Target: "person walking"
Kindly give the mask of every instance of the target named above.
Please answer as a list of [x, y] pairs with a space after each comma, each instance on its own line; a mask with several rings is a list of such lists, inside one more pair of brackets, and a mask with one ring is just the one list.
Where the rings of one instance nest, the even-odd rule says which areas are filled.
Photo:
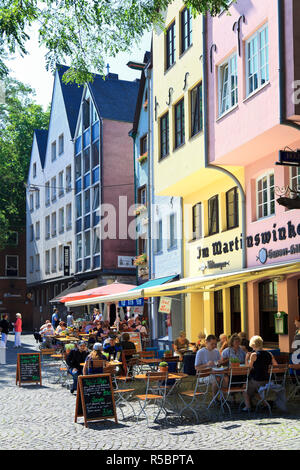
[[1, 340], [1, 346], [6, 348], [7, 339], [9, 331], [9, 327], [8, 316], [7, 314], [3, 314], [2, 316], [2, 320], [0, 322]]
[[16, 316], [16, 321], [14, 324], [15, 338], [15, 342], [14, 347], [17, 348], [21, 347], [21, 342], [22, 324], [22, 317], [20, 313], [17, 313]]

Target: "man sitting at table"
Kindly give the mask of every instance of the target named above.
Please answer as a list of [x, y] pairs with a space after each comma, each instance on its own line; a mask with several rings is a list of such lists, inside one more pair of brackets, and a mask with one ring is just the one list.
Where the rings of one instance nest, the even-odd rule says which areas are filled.
[[40, 332], [42, 339], [43, 346], [47, 348], [51, 348], [52, 344], [52, 340], [51, 336], [55, 335], [54, 334], [54, 330], [53, 327], [51, 323], [47, 323], [46, 328], [45, 327], [42, 331], [41, 329]]
[[[221, 362], [221, 357], [219, 352], [217, 348], [217, 340], [216, 336], [212, 335], [208, 335], [206, 339], [206, 346], [202, 348], [197, 352], [195, 360], [195, 367], [196, 371], [200, 371], [204, 369], [215, 367]], [[213, 394], [215, 395], [218, 388], [214, 375], [210, 375], [202, 380], [206, 382], [208, 381], [212, 386]], [[217, 381], [219, 381], [219, 377], [217, 377]]]
[[73, 378], [73, 384], [70, 390], [71, 394], [72, 393], [77, 390], [78, 375], [82, 375], [83, 367], [81, 364], [85, 363], [86, 358], [89, 354], [85, 341], [80, 341], [75, 349], [71, 350], [66, 359], [68, 367], [68, 372]]
[[111, 336], [106, 340], [105, 341], [103, 348], [103, 352], [109, 355], [109, 359], [112, 355], [114, 360], [116, 358], [119, 352], [120, 354], [121, 352], [121, 347], [119, 343], [117, 343], [117, 339], [115, 336]]

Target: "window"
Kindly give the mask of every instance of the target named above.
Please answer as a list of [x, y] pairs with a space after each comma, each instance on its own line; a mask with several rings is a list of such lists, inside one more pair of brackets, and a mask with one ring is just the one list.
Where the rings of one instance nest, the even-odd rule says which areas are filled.
[[36, 222], [35, 228], [36, 236], [36, 240], [39, 240], [40, 238], [40, 222], [38, 222], [40, 221]]
[[35, 207], [37, 210], [40, 206], [40, 192], [39, 190], [35, 190]]
[[77, 260], [82, 258], [82, 236], [80, 233], [76, 238], [76, 258]]
[[155, 241], [155, 252], [158, 253], [162, 252], [163, 245], [162, 244], [163, 240], [162, 239], [162, 220], [161, 220], [156, 223], [156, 232], [157, 230]]
[[17, 255], [7, 255], [6, 258], [6, 268], [5, 270], [6, 276], [11, 277], [16, 277], [18, 276], [19, 258]]
[[34, 163], [33, 166], [33, 178], [35, 178], [37, 174], [36, 163]]
[[225, 62], [219, 67], [219, 114], [220, 116], [233, 107], [237, 104], [238, 100], [238, 87], [237, 64], [237, 54], [235, 53]]
[[257, 217], [258, 219], [269, 216], [275, 214], [275, 203], [274, 180], [274, 173], [272, 172], [260, 177], [257, 181], [256, 187], [257, 197]]
[[290, 188], [295, 191], [300, 191], [300, 167], [291, 167], [290, 170]]
[[84, 233], [84, 257], [90, 256], [91, 252], [90, 235], [90, 231]]
[[266, 25], [255, 33], [246, 43], [246, 71], [247, 91], [247, 95], [249, 95], [269, 81], [269, 57], [268, 34], [268, 25]]
[[185, 136], [184, 109], [184, 100], [182, 99], [175, 107], [175, 148], [177, 148], [185, 142]]
[[49, 274], [50, 272], [50, 252], [48, 249], [45, 253], [45, 270], [46, 274]]
[[236, 187], [226, 192], [226, 211], [227, 225], [227, 229], [231, 229], [237, 227], [238, 227], [239, 223], [238, 202], [238, 188]]
[[56, 160], [56, 141], [54, 141], [51, 145], [51, 160], [52, 162]]
[[94, 255], [100, 252], [100, 239], [98, 233], [98, 229], [94, 229], [93, 232], [93, 255]]
[[100, 161], [99, 160], [99, 142], [98, 140], [92, 144], [92, 168], [94, 168], [99, 165]]
[[62, 133], [59, 137], [58, 144], [58, 148], [59, 146], [58, 151], [59, 155], [62, 155], [64, 152], [64, 137]]
[[57, 268], [56, 252], [56, 248], [52, 248], [51, 253], [51, 270], [52, 272], [56, 272]]
[[143, 136], [140, 140], [140, 155], [143, 155], [147, 153], [147, 135]]
[[68, 230], [72, 228], [72, 207], [71, 203], [66, 206], [66, 229]]
[[147, 205], [147, 188], [145, 184], [143, 187], [138, 188], [138, 203], [145, 206]]
[[209, 236], [215, 234], [219, 232], [219, 214], [218, 199], [218, 195], [216, 195], [208, 200], [208, 234]]
[[29, 236], [30, 241], [33, 241], [34, 239], [34, 229], [33, 225], [30, 225]]
[[192, 16], [191, 9], [189, 8], [184, 8], [184, 9], [181, 13], [181, 53], [188, 49], [192, 42]]
[[82, 198], [81, 194], [80, 194], [76, 196], [76, 217], [77, 219], [81, 217], [82, 215]]
[[51, 200], [54, 201], [56, 200], [56, 177], [53, 177], [51, 180]]
[[84, 174], [88, 172], [90, 169], [90, 147], [87, 147], [84, 151], [84, 159], [83, 164], [84, 162]]
[[33, 194], [30, 194], [29, 199], [29, 203], [30, 211], [32, 212], [34, 209], [34, 203]]
[[65, 172], [61, 171], [59, 174], [59, 180], [58, 184], [59, 186], [58, 193], [59, 191], [59, 197], [63, 196], [64, 192], [64, 177], [63, 173]]
[[55, 213], [52, 213], [51, 221], [52, 229], [52, 233], [51, 231], [52, 237], [55, 237], [56, 235], [56, 212], [54, 212]]
[[50, 216], [47, 216], [45, 219], [45, 238], [46, 240], [50, 238]]
[[99, 186], [97, 185], [92, 189], [93, 193], [92, 210], [95, 211], [99, 206]]
[[59, 233], [63, 233], [64, 231], [64, 208], [61, 208], [59, 211]]
[[200, 83], [200, 84], [193, 88], [191, 92], [191, 136], [195, 136], [198, 132], [202, 131], [203, 126], [202, 107], [202, 83]]
[[36, 271], [40, 271], [40, 256], [41, 255], [37, 254], [35, 256], [35, 269]]
[[88, 190], [84, 192], [84, 214], [86, 214], [90, 212], [90, 190]]
[[64, 254], [63, 245], [59, 245], [59, 271], [62, 271], [63, 270]]
[[202, 228], [202, 203], [198, 203], [192, 207], [192, 218], [193, 240], [199, 239], [203, 237]]
[[87, 129], [90, 125], [90, 101], [85, 99], [83, 100], [82, 109], [82, 114], [83, 126], [83, 130]]
[[169, 115], [168, 111], [165, 115], [160, 118], [160, 157], [161, 159], [165, 157], [169, 154]]
[[34, 260], [33, 256], [30, 256], [30, 260], [29, 265], [30, 273], [33, 273], [34, 269]]
[[81, 154], [80, 154], [76, 156], [75, 161], [75, 178], [78, 179], [81, 175]]
[[141, 255], [147, 253], [147, 239], [143, 238], [144, 237], [139, 237], [138, 240], [138, 255]]
[[47, 207], [50, 203], [50, 183], [48, 182], [46, 182], [45, 187], [45, 204]]
[[175, 20], [167, 30], [166, 35], [166, 69], [169, 69], [175, 62]]
[[177, 217], [175, 213], [169, 215], [169, 230], [168, 245], [168, 249], [173, 249], [177, 247], [177, 222]]

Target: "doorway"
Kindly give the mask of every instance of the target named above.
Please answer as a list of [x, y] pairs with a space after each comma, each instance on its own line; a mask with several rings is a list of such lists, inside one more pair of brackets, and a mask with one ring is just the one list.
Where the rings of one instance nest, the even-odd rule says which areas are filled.
[[223, 299], [222, 290], [214, 292], [214, 310], [215, 330], [215, 336], [218, 338], [224, 331], [223, 310]]
[[231, 334], [235, 333], [239, 333], [241, 330], [241, 314], [240, 293], [240, 286], [234, 286], [230, 288], [230, 293], [231, 315]]
[[259, 284], [259, 306], [260, 328], [260, 336], [263, 338], [264, 342], [278, 343], [278, 336], [275, 332], [275, 327], [274, 314], [278, 312], [277, 284], [277, 282], [269, 280]]

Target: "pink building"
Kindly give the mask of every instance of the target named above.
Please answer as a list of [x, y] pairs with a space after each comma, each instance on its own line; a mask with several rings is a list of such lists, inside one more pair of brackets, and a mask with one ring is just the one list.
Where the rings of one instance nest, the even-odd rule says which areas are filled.
[[[268, 274], [247, 283], [248, 335], [260, 334], [267, 344], [278, 344], [282, 352], [291, 352], [295, 332], [294, 319], [300, 315], [300, 210], [288, 208], [278, 204], [277, 200], [284, 187], [300, 187], [300, 167], [276, 165], [279, 160], [279, 150], [295, 150], [300, 148], [300, 134], [298, 124], [300, 118], [299, 93], [300, 43], [296, 22], [300, 12], [300, 2], [296, 0], [238, 0], [229, 7], [230, 16], [223, 12], [217, 18], [207, 18], [207, 36], [206, 51], [207, 55], [208, 113], [208, 164], [221, 166], [234, 173], [235, 168], [244, 167], [244, 186], [246, 202], [241, 212], [245, 222], [247, 239], [244, 268], [275, 267]], [[280, 311], [288, 313], [286, 334], [276, 334], [274, 315]]]

